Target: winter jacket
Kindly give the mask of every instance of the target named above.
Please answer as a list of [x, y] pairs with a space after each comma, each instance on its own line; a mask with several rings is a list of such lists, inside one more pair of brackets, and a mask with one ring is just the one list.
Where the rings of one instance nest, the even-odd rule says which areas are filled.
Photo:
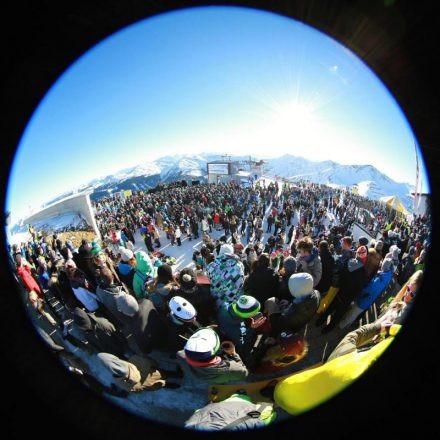
[[195, 411], [193, 415], [185, 422], [185, 428], [189, 428], [201, 431], [231, 430], [235, 431], [246, 430], [263, 427], [272, 422], [275, 418], [275, 414], [271, 403], [265, 402], [258, 404], [252, 403], [251, 398], [246, 395], [235, 394], [222, 401], [208, 404], [204, 407]]
[[33, 291], [35, 291], [39, 296], [43, 296], [40, 288], [38, 284], [31, 274], [31, 270], [29, 266], [27, 265], [24, 265], [17, 267], [17, 273], [21, 279], [28, 292]]
[[234, 343], [237, 353], [239, 353], [242, 358], [246, 359], [251, 352], [257, 338], [257, 331], [248, 325], [249, 321], [248, 319], [244, 319], [240, 317], [233, 311], [232, 306], [228, 303], [224, 303], [218, 312], [218, 321], [219, 331], [224, 335], [225, 339], [232, 341]]
[[234, 381], [243, 381], [249, 374], [246, 367], [238, 354], [230, 355], [221, 352], [220, 355], [221, 360], [220, 364], [203, 367], [192, 366], [187, 363], [184, 350], [177, 352], [177, 357], [176, 359], [184, 374], [184, 382], [195, 387], [204, 387], [209, 384], [223, 384]]
[[407, 255], [402, 258], [401, 267], [398, 277], [398, 283], [402, 286], [407, 282], [409, 278], [415, 271], [415, 267], [414, 260], [408, 255]]
[[130, 317], [127, 315], [125, 323], [133, 338], [141, 351], [146, 354], [147, 353], [154, 349], [158, 349], [165, 346], [167, 334], [165, 330], [165, 324], [164, 319], [155, 308], [153, 303], [148, 299], [144, 299], [139, 302], [139, 309], [134, 316]]
[[167, 300], [173, 296], [177, 295], [175, 286], [170, 283], [165, 285], [161, 283], [158, 283], [155, 290], [150, 295], [149, 293], [149, 298], [153, 303], [155, 307], [158, 311], [164, 311], [166, 304]]
[[115, 319], [117, 323], [124, 323], [125, 316], [118, 310], [116, 302], [116, 298], [121, 295], [126, 295], [126, 294], [121, 286], [114, 285], [108, 286], [99, 285], [96, 289], [96, 295], [99, 301], [105, 308], [109, 312], [111, 317]]
[[206, 325], [211, 324], [217, 313], [216, 304], [215, 300], [210, 291], [209, 286], [205, 286], [197, 285], [195, 291], [191, 293], [178, 289], [172, 293], [175, 296], [180, 296], [184, 298], [190, 302], [197, 311], [197, 319], [201, 324]]
[[295, 299], [292, 302], [287, 308], [280, 313], [274, 313], [270, 316], [271, 334], [275, 336], [279, 335], [284, 330], [289, 330], [295, 333], [301, 331], [306, 324], [315, 316], [317, 310], [318, 310], [321, 297], [319, 292], [317, 290], [313, 290], [313, 292], [306, 296], [301, 298]]
[[198, 329], [195, 325], [183, 323], [177, 323], [168, 315], [164, 321], [164, 332], [166, 333], [166, 337], [162, 339], [163, 344], [162, 349], [167, 351], [171, 351], [174, 353], [184, 348], [187, 339]]
[[279, 288], [279, 277], [272, 268], [266, 268], [262, 269], [258, 268], [250, 274], [245, 281], [244, 286], [245, 291], [247, 291], [249, 295], [253, 296], [255, 298], [262, 304], [269, 298], [275, 296]]
[[215, 298], [217, 309], [225, 302], [232, 303], [243, 293], [244, 275], [244, 266], [237, 256], [230, 254], [222, 254], [209, 264], [206, 269], [211, 285], [211, 295]]
[[356, 301], [357, 306], [365, 310], [369, 308], [385, 290], [389, 284], [393, 276], [393, 270], [386, 272], [379, 271], [373, 278], [368, 285], [364, 288], [359, 296]]
[[336, 298], [343, 303], [348, 304], [357, 297], [363, 288], [366, 287], [367, 281], [364, 264], [359, 259], [353, 258], [348, 260], [341, 271], [340, 278], [340, 287]]
[[139, 300], [145, 297], [144, 288], [144, 284], [153, 273], [153, 266], [151, 262], [150, 258], [144, 251], [136, 252], [136, 266], [135, 273], [133, 277], [133, 290], [138, 300]]
[[316, 290], [318, 290], [322, 294], [328, 291], [331, 286], [333, 274], [335, 266], [335, 261], [330, 252], [325, 252], [320, 254], [320, 257], [322, 265], [322, 275], [320, 280], [316, 286]]
[[313, 276], [313, 286], [315, 289], [321, 279], [322, 275], [322, 264], [317, 249], [313, 248], [311, 255], [307, 257], [299, 257], [298, 262], [298, 272], [306, 272]]
[[379, 269], [381, 264], [382, 258], [381, 254], [375, 249], [373, 248], [369, 248], [368, 251], [368, 257], [367, 262], [365, 266], [365, 270], [367, 278], [371, 279]]
[[122, 334], [118, 332], [112, 323], [105, 318], [96, 316], [93, 314], [84, 312], [83, 314], [87, 315], [91, 323], [91, 327], [87, 329], [81, 329], [83, 332], [89, 344], [98, 352], [104, 352], [111, 353], [119, 357], [123, 356], [126, 350], [127, 346], [126, 342]]
[[134, 268], [128, 264], [120, 261], [116, 269], [120, 279], [132, 292], [133, 290], [133, 280], [135, 272]]

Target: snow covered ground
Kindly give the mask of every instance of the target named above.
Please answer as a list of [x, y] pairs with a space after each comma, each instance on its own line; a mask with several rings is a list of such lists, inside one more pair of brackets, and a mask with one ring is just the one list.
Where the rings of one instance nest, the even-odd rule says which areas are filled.
[[[200, 250], [202, 245], [201, 232], [199, 230], [200, 238], [190, 241], [186, 235], [182, 235], [181, 240], [182, 244], [180, 247], [176, 245], [172, 247], [170, 240], [167, 239], [164, 231], [160, 231], [160, 241], [163, 246], [157, 249], [169, 256], [176, 258], [176, 264], [172, 266], [174, 272], [179, 271], [186, 267], [194, 267], [194, 262], [192, 261], [192, 257], [195, 250]], [[142, 250], [147, 251], [145, 244], [138, 230], [135, 235], [134, 251]], [[266, 233], [267, 225], [267, 216], [269, 215], [271, 206], [269, 205], [265, 213], [263, 221], [263, 230], [264, 232], [262, 241], [264, 245], [271, 234], [271, 233]], [[210, 235], [214, 240], [219, 238], [224, 234], [224, 230], [217, 231], [213, 229]], [[292, 221], [296, 227], [299, 222], [299, 214], [296, 210]], [[259, 180], [264, 180], [267, 186], [270, 182], [274, 182], [276, 180], [264, 177]], [[247, 243], [246, 236], [240, 236], [240, 241], [245, 247]], [[231, 243], [231, 236], [229, 235], [227, 243]], [[285, 246], [288, 247], [290, 243], [286, 243]], [[280, 187], [279, 194], [281, 193], [281, 185]], [[272, 226], [272, 233], [274, 228]]]

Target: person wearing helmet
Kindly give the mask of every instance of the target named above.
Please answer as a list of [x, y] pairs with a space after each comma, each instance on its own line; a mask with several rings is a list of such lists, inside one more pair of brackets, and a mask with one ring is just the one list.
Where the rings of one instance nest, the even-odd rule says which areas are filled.
[[186, 343], [183, 350], [180, 350], [177, 354], [177, 361], [183, 372], [184, 378], [184, 384], [194, 386], [202, 387], [208, 384], [221, 384], [245, 379], [248, 375], [248, 371], [246, 367], [243, 363], [239, 355], [235, 352], [235, 348], [231, 342], [226, 346], [222, 347], [220, 343], [220, 339], [217, 333], [211, 328], [202, 328], [193, 334]]
[[220, 309], [218, 313], [218, 323], [221, 334], [234, 343], [238, 352], [247, 366], [253, 365], [256, 354], [252, 352], [258, 335], [257, 330], [258, 328], [262, 329], [267, 319], [260, 313], [261, 305], [259, 301], [251, 296], [243, 295], [231, 304], [226, 302]]
[[165, 322], [167, 337], [166, 337], [164, 349], [176, 352], [184, 348], [186, 342], [190, 337], [199, 327], [199, 325], [196, 319], [197, 315], [197, 312], [193, 305], [185, 298], [178, 296], [174, 296], [169, 300], [168, 305], [169, 312]]
[[305, 272], [292, 274], [288, 282], [288, 287], [293, 299], [290, 303], [281, 303], [278, 310], [268, 311], [270, 322], [272, 336], [278, 336], [282, 331], [287, 330], [297, 334], [315, 315], [318, 309], [320, 301], [320, 293], [313, 288], [314, 280], [311, 274]]

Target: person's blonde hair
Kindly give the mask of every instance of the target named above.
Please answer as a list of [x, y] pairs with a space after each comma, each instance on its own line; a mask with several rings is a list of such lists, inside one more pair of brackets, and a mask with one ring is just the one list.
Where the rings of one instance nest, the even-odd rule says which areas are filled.
[[417, 270], [417, 271], [413, 273], [410, 277], [407, 282], [407, 285], [411, 284], [415, 286], [415, 292], [419, 292], [418, 291], [420, 288], [423, 281], [423, 271], [421, 270]]

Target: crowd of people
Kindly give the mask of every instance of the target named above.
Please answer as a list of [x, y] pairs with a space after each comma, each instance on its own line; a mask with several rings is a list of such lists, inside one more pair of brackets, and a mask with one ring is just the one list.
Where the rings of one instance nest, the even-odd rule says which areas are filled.
[[[388, 304], [363, 341], [385, 337], [392, 326], [403, 322], [420, 287], [431, 238], [430, 216], [416, 217], [410, 222], [379, 203], [341, 189], [303, 182], [294, 185], [271, 182], [246, 188], [233, 183], [226, 184], [171, 185], [149, 192], [137, 192], [126, 198], [111, 196], [98, 200], [93, 206], [102, 239], [91, 242], [85, 239], [77, 249], [69, 240], [62, 242], [56, 235], [39, 239], [35, 234], [29, 242], [9, 247], [12, 268], [25, 291], [32, 310], [60, 331], [61, 338], [56, 340], [40, 329], [55, 352], [62, 353], [72, 369], [81, 373], [89, 385], [109, 393], [126, 396], [133, 392], [183, 386], [205, 387], [211, 384], [251, 381], [253, 374], [282, 370], [307, 354], [308, 343], [301, 335], [305, 327], [313, 322], [326, 335], [336, 327], [345, 330], [348, 338], [329, 356], [330, 360], [359, 346], [355, 321], [381, 298], [392, 281], [402, 287], [399, 294]], [[97, 358], [111, 376], [112, 385], [103, 387], [72, 354], [66, 355], [65, 341]], [[178, 271], [161, 259], [163, 244], [180, 247], [183, 240], [194, 241], [192, 263]], [[227, 402], [242, 409], [210, 425], [209, 417], [202, 426], [240, 428], [240, 424], [256, 426], [240, 415], [243, 408], [249, 406], [249, 396], [238, 395]], [[177, 369], [161, 368], [152, 354], [158, 351], [169, 354]], [[362, 224], [370, 237], [352, 238], [352, 228], [355, 222]], [[260, 422], [266, 424], [272, 421], [275, 410], [265, 407]], [[60, 314], [49, 300], [49, 295], [64, 306]], [[136, 250], [139, 234], [144, 241], [146, 250]], [[195, 426], [193, 417], [186, 426]]]

